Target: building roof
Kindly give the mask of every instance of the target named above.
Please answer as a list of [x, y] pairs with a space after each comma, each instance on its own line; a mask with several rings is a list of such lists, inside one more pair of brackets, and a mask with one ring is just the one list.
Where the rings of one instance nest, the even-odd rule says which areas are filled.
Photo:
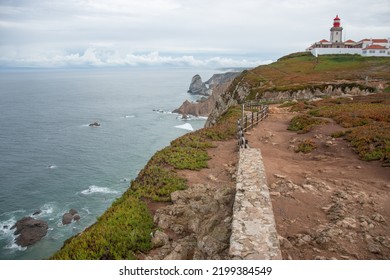
[[359, 42], [368, 41], [372, 42], [371, 41], [374, 43], [388, 43], [388, 39], [363, 39]]
[[367, 50], [382, 49], [388, 49], [385, 47], [380, 45], [376, 45], [375, 44], [371, 45], [363, 49], [363, 50]]
[[319, 41], [319, 43], [329, 43], [329, 41], [325, 39], [321, 39], [323, 40]]
[[335, 20], [340, 20], [340, 19], [337, 14], [335, 18], [333, 19]]
[[345, 43], [356, 43], [356, 42], [352, 40], [349, 40], [345, 41]]
[[388, 43], [388, 40], [386, 39], [372, 39], [373, 43]]

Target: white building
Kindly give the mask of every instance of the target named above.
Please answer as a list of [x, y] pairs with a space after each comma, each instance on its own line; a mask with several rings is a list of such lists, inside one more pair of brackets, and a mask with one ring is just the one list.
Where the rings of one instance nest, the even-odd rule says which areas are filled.
[[390, 39], [364, 39], [357, 42], [352, 40], [342, 41], [342, 33], [343, 29], [340, 23], [340, 19], [337, 15], [333, 22], [333, 26], [330, 30], [330, 41], [324, 39], [320, 41], [315, 43], [306, 50], [309, 51], [315, 56], [329, 54], [358, 54], [364, 56], [390, 56]]

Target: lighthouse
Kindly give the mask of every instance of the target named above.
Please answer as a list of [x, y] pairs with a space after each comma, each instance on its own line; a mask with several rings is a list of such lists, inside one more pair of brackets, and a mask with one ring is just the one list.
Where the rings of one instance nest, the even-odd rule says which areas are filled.
[[342, 43], [342, 31], [343, 29], [340, 25], [340, 19], [337, 14], [333, 22], [333, 26], [330, 30], [330, 41], [332, 44], [336, 43]]

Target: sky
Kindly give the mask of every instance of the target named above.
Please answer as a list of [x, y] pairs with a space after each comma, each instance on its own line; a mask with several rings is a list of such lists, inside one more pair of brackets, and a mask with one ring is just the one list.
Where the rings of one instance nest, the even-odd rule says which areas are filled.
[[323, 39], [329, 39], [329, 30], [336, 15], [340, 16], [345, 39], [359, 40], [365, 38], [390, 38], [390, 0], [326, 0], [321, 1], [299, 0], [131, 0], [0, 0], [0, 67], [97, 67], [170, 65], [177, 66], [214, 67], [251, 67], [267, 63], [292, 52], [303, 51], [314, 42]]

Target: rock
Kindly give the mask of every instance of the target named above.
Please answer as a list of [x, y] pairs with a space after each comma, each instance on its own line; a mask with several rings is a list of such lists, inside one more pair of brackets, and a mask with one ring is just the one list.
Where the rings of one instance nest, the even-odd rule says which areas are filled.
[[345, 228], [355, 229], [356, 227], [356, 220], [352, 217], [347, 217], [342, 220], [337, 222], [337, 226], [338, 225]]
[[372, 242], [369, 242], [367, 247], [368, 251], [374, 254], [381, 254], [381, 251], [380, 246], [379, 246], [376, 244]]
[[285, 175], [275, 174], [274, 175], [275, 177], [279, 179], [284, 179], [287, 177]]
[[100, 123], [96, 122], [92, 122], [94, 123], [90, 123], [89, 126], [92, 127], [99, 127], [100, 125]]
[[62, 224], [64, 225], [69, 224], [71, 223], [73, 219], [73, 215], [69, 213], [65, 213], [62, 218]]
[[42, 210], [39, 209], [35, 211], [32, 215], [34, 216], [38, 215], [42, 213]]
[[280, 197], [281, 195], [281, 193], [279, 192], [269, 192], [270, 195], [276, 198]]
[[200, 75], [197, 74], [192, 78], [188, 92], [189, 93], [197, 95], [209, 95], [205, 92], [207, 92], [207, 88], [205, 84], [203, 83], [201, 78]]
[[290, 241], [282, 236], [278, 235], [279, 245], [280, 243], [281, 248], [285, 249], [289, 249], [293, 247], [293, 246]]
[[212, 181], [217, 182], [218, 180], [214, 175], [210, 174], [208, 177], [208, 179], [210, 179]]
[[169, 238], [167, 234], [161, 231], [157, 230], [153, 235], [152, 240], [151, 240], [153, 248], [161, 247], [165, 245], [169, 242]]
[[62, 218], [62, 224], [64, 225], [69, 224], [73, 221], [77, 221], [80, 220], [80, 215], [78, 213], [75, 209], [70, 209], [69, 212], [65, 213]]
[[219, 253], [225, 249], [228, 248], [228, 244], [222, 242], [210, 236], [204, 236], [198, 243], [198, 249], [202, 252], [209, 256], [211, 256]]
[[173, 243], [172, 245], [173, 249], [164, 259], [165, 260], [188, 260], [193, 258], [193, 256], [196, 246], [196, 240], [194, 236], [190, 235]]
[[29, 246], [34, 244], [43, 238], [47, 233], [48, 228], [48, 224], [44, 221], [35, 219], [31, 217], [25, 217], [20, 220], [16, 222], [17, 223], [10, 228], [12, 229], [16, 228], [15, 235], [20, 235], [16, 239], [16, 244], [23, 247]]
[[384, 223], [386, 223], [386, 221], [383, 216], [378, 213], [374, 213], [371, 218], [373, 220], [377, 222]]

